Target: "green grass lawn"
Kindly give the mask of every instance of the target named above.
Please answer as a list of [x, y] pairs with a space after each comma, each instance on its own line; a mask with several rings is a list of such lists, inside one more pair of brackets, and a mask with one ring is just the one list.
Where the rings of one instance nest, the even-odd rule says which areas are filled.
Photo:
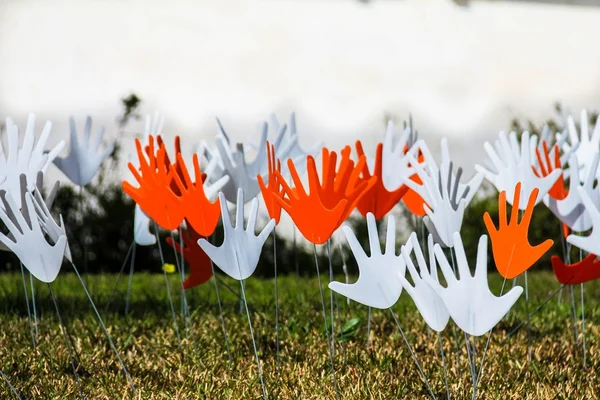
[[[169, 275], [181, 341], [176, 334], [163, 275], [135, 274], [129, 315], [124, 314], [127, 276], [122, 277], [108, 312], [106, 308], [117, 275], [91, 275], [87, 277], [90, 290], [138, 390], [138, 399], [259, 399], [262, 395], [246, 313], [240, 313], [240, 299], [223, 285], [219, 285], [232, 360], [229, 364], [213, 280], [186, 292], [192, 316], [187, 327], [181, 316], [181, 293], [177, 276]], [[526, 318], [525, 295], [494, 330], [478, 392], [478, 398], [493, 399], [599, 398], [600, 283], [585, 284], [585, 320], [587, 367], [583, 366], [580, 324], [575, 342], [570, 290], [564, 289], [560, 304], [558, 295], [531, 319], [532, 362], [528, 362], [527, 330], [525, 326], [505, 342], [508, 333]], [[280, 329], [281, 348], [279, 367], [276, 356], [274, 280], [249, 279], [245, 286], [264, 379], [269, 398], [292, 399], [334, 399], [335, 394], [317, 279], [288, 276], [279, 279]], [[342, 399], [429, 398], [428, 394], [409, 351], [389, 311], [374, 310], [372, 314], [370, 344], [367, 348], [367, 308], [338, 297], [334, 328], [337, 338], [334, 357], [336, 382]], [[38, 316], [37, 348], [34, 348], [20, 274], [1, 274], [0, 279], [0, 310], [2, 321], [0, 356], [2, 369], [24, 399], [78, 398], [78, 392], [65, 343], [47, 285], [36, 281], [36, 308]], [[52, 286], [74, 350], [81, 386], [87, 399], [135, 398], [75, 275], [62, 273]], [[429, 331], [407, 294], [403, 293], [394, 311], [436, 396], [446, 398], [443, 367], [437, 333]], [[442, 335], [450, 389], [453, 398], [464, 399], [471, 397], [472, 383], [464, 337], [451, 321]], [[533, 310], [559, 286], [551, 272], [532, 272], [529, 276], [529, 310]], [[476, 339], [476, 357], [480, 364], [487, 335]], [[340, 336], [340, 328], [354, 317], [360, 320], [357, 327]], [[503, 280], [492, 273], [489, 278], [495, 294], [499, 293]], [[0, 381], [0, 399], [10, 398], [11, 394], [6, 384]], [[580, 321], [580, 288], [577, 284], [574, 296]], [[325, 308], [330, 315], [330, 293], [324, 284]], [[234, 291], [240, 292], [239, 282], [223, 279]]]

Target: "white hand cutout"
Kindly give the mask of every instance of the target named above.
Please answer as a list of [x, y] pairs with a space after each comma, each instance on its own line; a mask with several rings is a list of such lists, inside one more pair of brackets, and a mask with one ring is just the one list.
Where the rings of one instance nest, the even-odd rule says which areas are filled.
[[394, 122], [390, 119], [387, 125], [382, 148], [382, 179], [384, 187], [391, 192], [396, 190], [404, 184], [404, 178], [408, 178], [413, 175], [413, 171], [405, 157], [404, 148], [408, 146], [410, 152], [415, 143], [415, 136], [410, 126], [406, 126], [397, 143], [394, 144]]
[[275, 226], [275, 220], [271, 219], [258, 236], [254, 235], [258, 211], [258, 198], [252, 199], [251, 209], [246, 230], [244, 230], [244, 194], [242, 190], [238, 189], [236, 217], [236, 227], [232, 225], [224, 194], [220, 191], [219, 195], [224, 233], [224, 241], [220, 247], [214, 246], [204, 239], [199, 239], [198, 244], [208, 256], [221, 270], [234, 279], [243, 280], [251, 276], [257, 267], [263, 245]]
[[226, 199], [234, 203], [238, 189], [242, 189], [246, 198], [251, 199], [255, 198], [259, 194], [260, 189], [256, 175], [251, 175], [248, 171], [244, 156], [243, 146], [239, 143], [235, 152], [231, 151], [229, 146], [224, 138], [218, 137], [216, 141], [218, 152], [225, 168], [225, 174], [229, 176], [229, 180], [222, 189]]
[[593, 202], [596, 207], [600, 207], [600, 194], [597, 187], [594, 186], [596, 178], [594, 171], [597, 169], [599, 161], [599, 153], [596, 153], [587, 168], [587, 175], [583, 183], [579, 181], [580, 172], [579, 163], [575, 155], [572, 156], [569, 162], [570, 168], [572, 175], [570, 179], [570, 186], [568, 196], [561, 200], [556, 200], [547, 195], [544, 198], [544, 202], [555, 216], [562, 222], [566, 224], [571, 229], [577, 232], [581, 232], [589, 230], [592, 226], [592, 220], [587, 210], [582, 201], [578, 188], [582, 188]]
[[[589, 124], [589, 120], [587, 110], [581, 110], [580, 133], [577, 130], [573, 116], [568, 116], [567, 121], [569, 142], [563, 144], [563, 150], [566, 152], [575, 148], [574, 153], [580, 166], [579, 179], [583, 181], [588, 174], [588, 172], [592, 166], [592, 162], [595, 156], [600, 150], [600, 125], [597, 121], [590, 139]], [[600, 178], [600, 172], [597, 167], [593, 169], [594, 176]], [[562, 136], [566, 136], [566, 133]]]
[[404, 275], [405, 271], [405, 265], [402, 256], [395, 254], [395, 241], [396, 235], [395, 218], [390, 215], [387, 220], [387, 229], [385, 253], [382, 253], [375, 219], [373, 213], [367, 213], [367, 220], [370, 250], [370, 256], [367, 256], [350, 227], [346, 225], [342, 227], [359, 268], [359, 278], [354, 284], [346, 284], [338, 282], [331, 282], [328, 288], [340, 294], [364, 305], [381, 309], [386, 309], [394, 305], [398, 300], [402, 291], [402, 285], [398, 277], [399, 274]]
[[398, 275], [401, 282], [404, 288], [413, 300], [421, 315], [430, 328], [438, 332], [443, 331], [449, 320], [450, 316], [443, 301], [427, 282], [423, 278], [428, 276], [436, 282], [439, 282], [434, 249], [433, 237], [430, 233], [428, 237], [429, 263], [430, 267], [428, 267], [422, 252], [416, 233], [413, 232], [408, 240], [412, 245], [417, 261], [419, 268], [419, 272], [415, 267], [410, 257], [410, 251], [402, 245], [401, 253], [412, 279], [414, 286], [409, 283], [403, 274]]
[[433, 288], [443, 301], [452, 318], [459, 327], [468, 334], [475, 336], [481, 336], [494, 327], [506, 314], [517, 300], [523, 291], [521, 286], [514, 287], [505, 295], [498, 297], [491, 293], [487, 279], [487, 235], [482, 235], [479, 240], [475, 276], [471, 274], [461, 238], [459, 233], [454, 233], [454, 239], [459, 278], [457, 279], [440, 246], [436, 244], [434, 250], [436, 258], [441, 268], [447, 283], [447, 288], [443, 287], [429, 275], [422, 278]]
[[31, 112], [28, 118], [23, 141], [21, 148], [19, 148], [19, 129], [10, 118], [6, 118], [6, 127], [8, 150], [8, 155], [6, 155], [0, 142], [0, 170], [6, 178], [0, 185], [0, 189], [5, 190], [11, 194], [16, 202], [18, 207], [22, 206], [21, 202], [20, 187], [20, 175], [24, 173], [27, 177], [27, 188], [30, 192], [34, 190], [36, 177], [39, 171], [45, 172], [54, 159], [63, 148], [65, 144], [64, 140], [59, 142], [52, 150], [46, 153], [44, 148], [51, 132], [52, 125], [50, 121], [46, 122], [39, 140], [35, 144], [35, 115]]
[[[27, 192], [25, 196], [25, 203], [21, 212], [10, 194], [2, 189], [0, 196], [7, 212], [0, 209], [0, 218], [7, 228], [12, 239], [0, 233], [0, 241], [14, 253], [25, 267], [38, 279], [44, 282], [53, 282], [60, 271], [67, 240], [65, 235], [60, 236], [55, 245], [51, 245], [47, 242], [37, 218], [27, 223], [30, 215], [34, 215], [34, 208], [31, 193]], [[13, 215], [14, 221], [10, 218], [8, 214]]]
[[[521, 137], [520, 151], [518, 140], [515, 132], [510, 132], [510, 140], [504, 132], [500, 133], [499, 141], [494, 148], [489, 142], [484, 143], [484, 147], [494, 169], [489, 169], [479, 165], [475, 166], [476, 170], [481, 173], [495, 186], [498, 191], [507, 191], [507, 202], [512, 205], [516, 184], [521, 181], [521, 198], [528, 198], [535, 187], [540, 189], [535, 204], [541, 201], [562, 173], [562, 169], [556, 169], [547, 176], [538, 178], [532, 170], [533, 161], [532, 150], [537, 144], [537, 136], [530, 138], [529, 132], [525, 131]], [[521, 210], [525, 209], [527, 202], [522, 202], [518, 205]]]
[[585, 208], [592, 222], [592, 230], [589, 236], [579, 236], [572, 234], [567, 237], [567, 242], [589, 253], [596, 254], [600, 254], [600, 212], [586, 191], [584, 187], [577, 187], [577, 190]]
[[100, 148], [104, 134], [104, 126], [100, 129], [93, 143], [91, 143], [92, 118], [88, 116], [86, 120], [82, 141], [79, 142], [76, 126], [73, 117], [70, 118], [70, 150], [69, 155], [65, 158], [58, 157], [54, 160], [54, 164], [76, 185], [80, 186], [84, 186], [91, 182], [103, 162], [114, 151], [114, 144], [110, 145], [101, 152]]

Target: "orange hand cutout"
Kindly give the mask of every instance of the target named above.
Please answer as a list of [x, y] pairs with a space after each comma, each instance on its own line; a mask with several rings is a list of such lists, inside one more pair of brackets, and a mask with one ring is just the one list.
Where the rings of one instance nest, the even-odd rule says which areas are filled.
[[[163, 228], [169, 230], [173, 230], [177, 228], [183, 220], [183, 210], [181, 206], [181, 199], [168, 187], [173, 177], [173, 170], [167, 172], [165, 166], [166, 151], [164, 145], [159, 148], [156, 155], [152, 154], [148, 160], [144, 157], [139, 139], [135, 140], [140, 167], [140, 172], [138, 172], [131, 162], [127, 165], [139, 184], [139, 188], [135, 188], [128, 181], [122, 181], [122, 187], [125, 193], [129, 195], [140, 207], [147, 215]], [[149, 136], [150, 149], [154, 149], [153, 137]]]
[[[183, 248], [183, 257], [188, 264], [190, 269], [190, 275], [184, 280], [183, 285], [184, 289], [189, 289], [200, 285], [209, 280], [212, 275], [212, 267], [210, 259], [198, 244], [197, 241], [204, 237], [196, 232], [192, 229], [188, 228], [189, 233], [182, 230]], [[182, 253], [181, 243], [175, 241], [175, 243], [171, 237], [167, 237], [166, 241], [178, 254]]]
[[528, 240], [528, 230], [539, 189], [535, 188], [531, 194], [525, 212], [519, 224], [517, 220], [521, 183], [516, 185], [510, 222], [507, 225], [506, 198], [506, 190], [499, 193], [499, 226], [497, 230], [488, 212], [485, 213], [483, 218], [491, 240], [494, 259], [499, 273], [505, 278], [512, 279], [528, 269], [544, 254], [551, 248], [554, 242], [550, 238], [538, 246], [531, 246]]
[[579, 262], [571, 264], [565, 264], [559, 257], [555, 255], [551, 257], [551, 260], [554, 272], [557, 279], [561, 284], [574, 284], [583, 283], [600, 278], [600, 260], [596, 260], [597, 255], [590, 254]]
[[210, 201], [204, 187], [204, 182], [206, 178], [206, 174], [201, 173], [199, 165], [198, 155], [194, 153], [193, 160], [194, 170], [196, 181], [193, 182], [183, 160], [181, 153], [177, 153], [177, 164], [180, 169], [183, 180], [177, 174], [173, 173], [175, 183], [181, 194], [181, 205], [186, 220], [196, 232], [203, 236], [210, 236], [214, 231], [218, 223], [220, 216], [220, 203], [218, 198], [213, 202]]
[[[383, 144], [378, 142], [375, 155], [375, 163], [372, 176], [366, 163], [365, 163], [362, 170], [362, 180], [368, 180], [373, 176], [377, 176], [377, 180], [372, 188], [366, 192], [358, 202], [357, 207], [360, 213], [365, 217], [369, 212], [373, 213], [376, 220], [383, 218], [400, 200], [408, 192], [408, 187], [404, 185], [392, 192], [388, 191], [383, 184], [383, 175], [382, 171], [383, 167], [382, 157], [383, 153]], [[365, 156], [361, 141], [356, 141], [356, 151], [359, 157]]]
[[[533, 171], [536, 176], [541, 178], [546, 176], [553, 172], [556, 169], [562, 168], [559, 152], [558, 145], [554, 145], [552, 149], [554, 155], [552, 163], [547, 143], [544, 139], [542, 143], [544, 156], [543, 160], [539, 147], [536, 150], [536, 154], [539, 166], [539, 170], [532, 166]], [[568, 191], [565, 186], [564, 180], [564, 176], [561, 174], [559, 178], [548, 192], [549, 196], [557, 200], [562, 200], [566, 198], [568, 194]]]
[[[326, 148], [322, 148], [322, 184], [317, 186], [318, 195], [326, 208], [332, 209], [338, 204], [341, 199], [346, 199], [348, 203], [346, 210], [342, 217], [340, 224], [347, 218], [357, 205], [361, 198], [374, 186], [377, 181], [377, 177], [373, 176], [368, 179], [361, 179], [360, 175], [366, 165], [366, 158], [363, 154], [359, 159], [356, 165], [350, 156], [351, 152], [350, 146], [346, 146], [341, 152], [341, 158], [339, 169], [336, 170], [337, 153], [333, 151], [329, 152]], [[317, 175], [317, 182], [320, 180]]]
[[273, 199], [288, 213], [303, 236], [313, 244], [324, 244], [339, 226], [343, 220], [348, 204], [348, 199], [340, 199], [333, 208], [326, 207], [319, 196], [320, 185], [316, 166], [314, 159], [310, 154], [307, 158], [307, 167], [309, 190], [309, 195], [305, 190], [292, 160], [288, 158], [288, 166], [295, 188], [291, 188], [284, 179], [280, 171], [274, 170], [275, 177], [281, 184], [286, 198], [271, 192]]
[[281, 216], [281, 207], [277, 201], [275, 200], [273, 196], [277, 196], [283, 198], [284, 194], [281, 184], [275, 174], [275, 170], [281, 172], [281, 161], [275, 157], [275, 146], [270, 144], [269, 141], [266, 142], [268, 158], [268, 173], [269, 171], [268, 185], [265, 185], [264, 181], [261, 175], [257, 175], [258, 183], [270, 218], [275, 219], [276, 224], [278, 224]]
[[[174, 169], [176, 175], [182, 180], [184, 179], [181, 165], [179, 165], [178, 159], [177, 155], [181, 154], [180, 136], [175, 136], [174, 142], [175, 156], [175, 162], [171, 163], [170, 159], [167, 152], [165, 156], [165, 160], [164, 163], [167, 171]], [[181, 193], [173, 178], [170, 184], [171, 190], [180, 197]], [[156, 139], [158, 147], [166, 147], [162, 138], [159, 134]], [[150, 147], [146, 145], [146, 151], [150, 157]]]

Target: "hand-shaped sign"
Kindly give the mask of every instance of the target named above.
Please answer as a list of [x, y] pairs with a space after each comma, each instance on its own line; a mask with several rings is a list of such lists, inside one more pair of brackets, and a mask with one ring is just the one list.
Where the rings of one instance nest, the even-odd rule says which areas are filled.
[[[588, 112], [586, 110], [581, 111], [580, 132], [578, 133], [573, 117], [569, 116], [567, 120], [569, 142], [562, 145], [565, 152], [575, 149], [574, 153], [577, 158], [578, 163], [581, 168], [579, 172], [579, 179], [583, 181], [590, 171], [596, 177], [600, 177], [600, 173], [597, 168], [592, 168], [592, 163], [595, 156], [600, 150], [600, 125], [597, 121], [590, 139]], [[570, 175], [573, 176], [572, 172]]]
[[399, 274], [399, 278], [404, 288], [413, 300], [423, 318], [430, 328], [438, 332], [443, 331], [447, 324], [450, 316], [443, 301], [429, 284], [423, 279], [426, 275], [438, 283], [439, 281], [434, 251], [433, 235], [428, 235], [429, 262], [430, 268], [427, 264], [423, 255], [416, 233], [412, 232], [408, 242], [411, 243], [419, 268], [419, 272], [415, 267], [413, 262], [410, 257], [410, 250], [403, 245], [401, 252], [414, 284], [412, 286], [405, 278], [404, 273]]
[[422, 277], [433, 288], [443, 301], [451, 317], [460, 328], [467, 333], [474, 336], [481, 336], [494, 327], [506, 314], [517, 300], [523, 291], [522, 287], [518, 286], [514, 287], [506, 294], [501, 297], [494, 296], [489, 288], [487, 278], [487, 235], [482, 235], [479, 240], [475, 275], [471, 275], [460, 234], [456, 232], [453, 239], [455, 245], [456, 259], [458, 267], [458, 279], [454, 274], [442, 249], [437, 243], [434, 248], [435, 256], [441, 268], [448, 286], [443, 287], [428, 274]]
[[0, 218], [8, 229], [10, 237], [0, 233], [0, 241], [14, 253], [25, 267], [38, 279], [44, 282], [50, 282], [54, 281], [60, 270], [65, 250], [67, 239], [64, 234], [59, 237], [55, 245], [50, 245], [47, 241], [39, 223], [36, 218], [29, 218], [35, 214], [31, 193], [27, 192], [25, 196], [25, 203], [21, 211], [10, 194], [2, 189], [0, 196], [6, 212], [0, 208]]
[[[374, 215], [376, 220], [380, 220], [396, 205], [407, 191], [409, 187], [402, 185], [394, 191], [388, 191], [383, 184], [383, 177], [387, 174], [391, 174], [391, 171], [384, 172], [382, 160], [383, 144], [379, 143], [376, 149], [375, 162], [372, 175], [369, 170], [369, 166], [365, 162], [362, 172], [362, 179], [369, 180], [372, 176], [376, 176], [377, 180], [372, 188], [362, 196], [357, 205], [359, 211], [364, 217], [371, 211]], [[360, 141], [356, 141], [356, 150], [359, 157], [364, 156], [364, 152]], [[398, 171], [393, 172], [398, 174]]]
[[572, 264], [565, 264], [560, 257], [553, 255], [551, 258], [552, 266], [557, 280], [562, 284], [571, 284], [571, 285], [583, 283], [600, 278], [600, 262], [595, 254], [590, 254], [580, 261]]
[[174, 248], [177, 253], [182, 254], [190, 269], [190, 275], [184, 280], [183, 285], [184, 289], [190, 289], [204, 283], [210, 279], [212, 275], [212, 268], [210, 259], [198, 244], [198, 240], [203, 237], [188, 226], [188, 232], [182, 230], [183, 245], [175, 241], [170, 237], [165, 238], [167, 243]]
[[220, 209], [219, 200], [212, 201], [208, 200], [215, 195], [229, 180], [229, 176], [224, 176], [215, 182], [204, 187], [204, 183], [206, 176], [201, 173], [197, 154], [194, 154], [193, 160], [195, 175], [195, 182], [192, 181], [186, 166], [180, 153], [176, 155], [178, 167], [183, 177], [183, 182], [177, 174], [174, 175], [176, 184], [181, 195], [181, 206], [183, 209], [186, 220], [196, 232], [203, 236], [211, 236], [217, 226], [220, 215]]
[[580, 236], [572, 234], [567, 237], [567, 241], [581, 249], [593, 254], [600, 254], [600, 212], [586, 191], [583, 187], [577, 187], [579, 195], [592, 222], [592, 230], [589, 236]]
[[251, 276], [257, 267], [263, 245], [275, 226], [275, 220], [271, 219], [259, 235], [255, 236], [255, 228], [258, 211], [258, 198], [252, 199], [250, 214], [246, 229], [244, 231], [244, 194], [241, 187], [238, 191], [235, 228], [232, 224], [227, 207], [227, 202], [222, 192], [219, 193], [219, 198], [224, 231], [224, 240], [222, 245], [217, 248], [204, 239], [198, 240], [198, 244], [215, 264], [230, 277], [239, 280], [243, 280]]
[[[250, 200], [257, 196], [260, 190], [256, 176], [256, 174], [252, 175], [249, 171], [246, 163], [242, 144], [238, 144], [236, 152], [232, 152], [228, 143], [223, 137], [217, 137], [216, 142], [219, 155], [225, 169], [225, 174], [230, 177], [228, 183], [223, 187], [222, 191], [227, 199], [234, 203], [238, 189], [242, 189], [246, 198]], [[266, 163], [266, 153], [264, 162]]]
[[281, 172], [281, 161], [275, 157], [275, 146], [267, 142], [268, 164], [268, 183], [266, 186], [262, 175], [257, 175], [259, 185], [269, 216], [275, 220], [277, 225], [279, 223], [281, 212], [281, 207], [273, 197], [276, 196], [283, 198], [284, 196], [284, 192], [279, 181], [275, 175], [275, 171]]
[[382, 167], [382, 183], [388, 191], [393, 192], [404, 186], [404, 178], [413, 175], [411, 167], [408, 162], [404, 157], [407, 152], [411, 149], [416, 140], [415, 136], [411, 128], [408, 125], [404, 130], [397, 143], [393, 144], [394, 138], [394, 122], [389, 120], [387, 126], [382, 147], [382, 153], [381, 157]]
[[[553, 158], [551, 158], [546, 140], [542, 140], [542, 149], [539, 147], [536, 148], [536, 155], [538, 163], [538, 168], [532, 166], [533, 170], [537, 177], [543, 177], [547, 176], [555, 170], [563, 168], [563, 164], [559, 152], [559, 147], [555, 144], [552, 149], [553, 153]], [[563, 200], [568, 194], [564, 184], [564, 173], [559, 176], [559, 177], [546, 196], [556, 200]], [[544, 201], [546, 205], [546, 198], [545, 196]], [[543, 151], [544, 157], [541, 154]]]
[[91, 138], [92, 118], [88, 116], [86, 120], [82, 142], [80, 143], [78, 137], [74, 119], [70, 117], [70, 136], [71, 146], [69, 155], [65, 158], [58, 157], [54, 160], [54, 164], [75, 184], [79, 186], [85, 186], [93, 179], [102, 163], [114, 150], [114, 144], [112, 144], [102, 151], [100, 149], [104, 133], [104, 128], [102, 127], [96, 137], [92, 145]]
[[493, 170], [476, 165], [477, 171], [482, 172], [489, 181], [500, 191], [506, 191], [509, 201], [514, 197], [514, 190], [517, 183], [521, 183], [521, 196], [527, 198], [537, 188], [537, 197], [534, 204], [539, 203], [559, 178], [562, 173], [562, 169], [556, 169], [544, 177], [537, 177], [531, 167], [534, 163], [531, 149], [536, 142], [537, 137], [531, 138], [527, 131], [522, 134], [520, 149], [515, 131], [510, 133], [510, 140], [504, 132], [500, 133], [499, 141], [495, 149], [488, 141], [483, 145], [493, 166]]
[[398, 276], [405, 274], [405, 265], [402, 256], [396, 256], [395, 241], [396, 233], [395, 218], [390, 215], [387, 221], [387, 232], [385, 253], [381, 253], [381, 247], [375, 219], [373, 213], [367, 213], [367, 220], [370, 249], [370, 257], [366, 254], [349, 226], [343, 226], [343, 230], [359, 268], [359, 278], [354, 284], [346, 284], [338, 282], [331, 282], [328, 288], [342, 295], [360, 303], [374, 308], [385, 309], [395, 305], [402, 291], [402, 286]]
[[598, 166], [600, 153], [596, 153], [588, 167], [587, 175], [583, 183], [579, 179], [579, 164], [575, 155], [571, 156], [569, 162], [571, 173], [569, 192], [563, 200], [556, 200], [547, 196], [544, 198], [544, 202], [552, 212], [556, 216], [571, 229], [578, 232], [588, 231], [592, 226], [592, 221], [587, 210], [584, 205], [579, 194], [578, 187], [582, 188], [592, 200], [596, 207], [600, 206], [600, 194], [597, 187], [594, 186], [596, 180], [595, 171]]
[[[138, 159], [140, 163], [140, 171], [139, 173], [130, 161], [128, 166], [140, 186], [136, 188], [127, 181], [122, 182], [123, 189], [140, 207], [143, 211], [159, 225], [167, 230], [173, 230], [179, 227], [184, 217], [181, 205], [181, 199], [171, 190], [170, 185], [172, 178], [175, 173], [174, 169], [167, 170], [165, 163], [166, 151], [164, 145], [159, 148], [156, 155], [150, 154], [149, 160], [144, 156], [139, 139], [136, 139], [136, 146], [138, 154]], [[149, 149], [154, 148], [153, 136], [149, 137]]]
[[52, 125], [48, 120], [36, 145], [34, 132], [35, 126], [35, 118], [34, 114], [29, 114], [22, 145], [19, 149], [19, 132], [18, 127], [14, 124], [10, 118], [6, 118], [6, 130], [8, 146], [8, 154], [6, 155], [0, 142], [0, 174], [7, 178], [0, 183], [0, 189], [5, 190], [12, 195], [18, 207], [22, 206], [21, 202], [20, 189], [20, 175], [24, 173], [27, 177], [27, 188], [30, 192], [34, 190], [36, 177], [39, 171], [45, 172], [48, 167], [64, 147], [65, 141], [60, 141], [50, 152], [46, 153], [44, 148], [50, 134]]
[[513, 207], [510, 222], [507, 222], [506, 201], [506, 191], [500, 192], [498, 201], [499, 217], [499, 225], [496, 229], [489, 213], [485, 212], [483, 219], [491, 239], [494, 259], [498, 271], [505, 279], [511, 279], [519, 275], [528, 269], [548, 251], [553, 245], [553, 240], [549, 239], [539, 245], [531, 246], [528, 239], [528, 231], [532, 216], [538, 189], [536, 187], [531, 193], [526, 208], [520, 223], [517, 221], [520, 198], [520, 183], [518, 183], [513, 191], [514, 195]]

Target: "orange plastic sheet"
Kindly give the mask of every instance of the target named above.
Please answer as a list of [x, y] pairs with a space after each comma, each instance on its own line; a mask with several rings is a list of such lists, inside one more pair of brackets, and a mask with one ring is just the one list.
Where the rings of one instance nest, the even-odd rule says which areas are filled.
[[275, 174], [275, 171], [281, 172], [281, 161], [275, 157], [275, 147], [266, 141], [268, 160], [268, 171], [269, 175], [268, 180], [268, 184], [266, 185], [261, 175], [257, 175], [258, 183], [270, 218], [275, 219], [276, 224], [278, 224], [281, 216], [281, 205], [275, 200], [274, 195], [283, 198], [284, 192], [281, 184]]
[[207, 176], [200, 171], [198, 155], [194, 153], [193, 162], [195, 177], [195, 183], [191, 178], [187, 168], [183, 160], [181, 153], [177, 153], [177, 165], [183, 178], [182, 180], [177, 172], [173, 174], [176, 185], [181, 194], [181, 206], [186, 220], [193, 228], [197, 232], [203, 236], [210, 236], [215, 230], [219, 220], [221, 212], [219, 198], [211, 202], [206, 195], [203, 184]]
[[325, 147], [322, 151], [323, 171], [322, 182], [320, 181], [315, 161], [311, 155], [307, 156], [308, 194], [302, 183], [292, 160], [288, 158], [288, 166], [294, 186], [292, 190], [279, 171], [274, 171], [276, 177], [282, 185], [285, 197], [272, 193], [273, 198], [291, 217], [299, 230], [307, 240], [315, 244], [324, 244], [348, 216], [364, 193], [374, 185], [377, 178], [373, 177], [368, 181], [362, 181], [358, 178], [366, 160], [363, 155], [356, 166], [350, 158], [351, 149], [348, 145], [342, 152], [342, 160], [339, 168], [336, 172], [337, 153], [328, 151]]
[[[122, 188], [140, 207], [143, 211], [161, 227], [168, 230], [176, 230], [183, 220], [184, 215], [181, 198], [176, 195], [169, 187], [174, 175], [174, 169], [166, 169], [166, 150], [164, 144], [158, 148], [155, 155], [153, 150], [148, 155], [148, 161], [143, 154], [140, 140], [135, 139], [140, 169], [139, 173], [132, 163], [127, 164], [139, 185], [138, 189], [126, 181], [122, 181]], [[154, 138], [149, 135], [149, 148], [154, 150]]]
[[554, 242], [551, 238], [536, 246], [532, 246], [528, 239], [528, 231], [539, 189], [534, 189], [531, 194], [522, 219], [518, 223], [519, 204], [521, 188], [521, 182], [516, 185], [510, 223], [507, 219], [506, 202], [506, 191], [500, 192], [498, 201], [499, 215], [499, 225], [497, 229], [487, 211], [483, 218], [491, 240], [493, 254], [497, 270], [504, 278], [511, 279], [519, 275], [528, 269], [544, 254], [551, 248]]
[[[361, 178], [368, 181], [374, 176], [378, 177], [375, 184], [364, 194], [357, 204], [357, 208], [363, 217], [366, 217], [367, 213], [372, 212], [376, 220], [380, 220], [397, 204], [408, 191], [408, 187], [404, 185], [392, 192], [388, 191], [383, 184], [383, 164], [382, 160], [383, 148], [383, 143], [377, 143], [373, 173], [370, 172], [367, 164], [365, 163], [362, 170], [362, 174]], [[356, 141], [355, 145], [358, 156], [361, 157], [365, 156], [361, 141]]]
[[198, 240], [204, 237], [189, 227], [187, 231], [182, 230], [183, 248], [182, 253], [181, 243], [173, 241], [172, 237], [167, 237], [166, 241], [169, 246], [173, 247], [178, 254], [183, 254], [184, 260], [189, 264], [190, 273], [188, 277], [184, 280], [183, 285], [184, 289], [189, 289], [201, 285], [210, 279], [212, 275], [212, 267], [210, 259], [198, 244]]
[[551, 256], [551, 261], [554, 272], [557, 279], [561, 284], [576, 284], [583, 283], [600, 278], [600, 262], [595, 254], [590, 254], [580, 261], [572, 264], [565, 264], [561, 258], [555, 255]]

